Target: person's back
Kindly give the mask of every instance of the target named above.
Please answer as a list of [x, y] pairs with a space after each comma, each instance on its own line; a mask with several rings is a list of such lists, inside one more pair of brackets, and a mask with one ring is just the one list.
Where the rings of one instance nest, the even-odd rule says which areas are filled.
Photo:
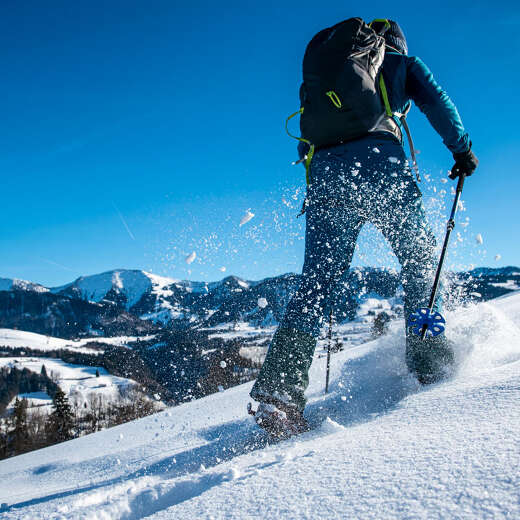
[[[259, 376], [251, 392], [251, 397], [261, 403], [256, 418], [259, 425], [272, 432], [296, 433], [304, 428], [303, 410], [305, 406], [304, 392], [308, 384], [308, 373], [322, 322], [330, 296], [344, 272], [349, 268], [359, 233], [365, 223], [372, 222], [388, 240], [402, 267], [401, 278], [405, 294], [404, 303], [405, 320], [415, 309], [425, 306], [432, 283], [435, 260], [435, 239], [426, 220], [420, 191], [402, 145], [401, 115], [408, 112], [412, 100], [424, 112], [454, 156], [456, 164], [452, 171], [452, 177], [462, 173], [470, 176], [477, 164], [470, 141], [455, 106], [420, 59], [407, 56], [407, 45], [401, 30], [395, 22], [383, 21], [385, 28], [386, 51], [382, 71], [387, 97], [386, 116], [381, 118], [377, 126], [364, 136], [317, 148], [311, 158], [307, 195], [305, 259], [299, 289], [288, 304], [284, 318], [274, 336]], [[444, 336], [430, 337], [425, 341], [419, 341], [407, 330], [406, 361], [409, 369], [425, 385], [447, 377], [453, 364], [453, 350]], [[307, 151], [300, 144], [299, 152], [304, 155]]]
[[443, 139], [444, 143], [452, 153], [463, 153], [469, 150], [470, 144], [468, 135], [464, 128], [455, 105], [435, 80], [433, 75], [421, 59], [417, 57], [411, 57], [387, 50], [383, 64], [383, 76], [387, 85], [389, 101], [394, 112], [404, 113], [408, 110], [410, 101], [413, 101], [428, 118], [431, 124]]

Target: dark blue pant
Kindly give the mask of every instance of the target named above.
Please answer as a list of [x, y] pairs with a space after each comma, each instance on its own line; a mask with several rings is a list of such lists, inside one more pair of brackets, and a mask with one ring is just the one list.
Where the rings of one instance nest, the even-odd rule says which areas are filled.
[[371, 136], [331, 148], [318, 151], [313, 158], [311, 168], [311, 184], [308, 190], [308, 201], [304, 266], [299, 288], [289, 303], [280, 327], [273, 339], [261, 372], [251, 394], [255, 399], [273, 395], [278, 399], [292, 402], [300, 407], [304, 404], [303, 392], [308, 384], [308, 370], [312, 361], [315, 343], [329, 299], [342, 275], [350, 266], [359, 232], [366, 222], [370, 222], [378, 228], [390, 244], [402, 267], [401, 279], [405, 295], [405, 317], [418, 307], [427, 306], [435, 262], [435, 239], [427, 223], [420, 193], [406, 159], [403, 147], [392, 138]]

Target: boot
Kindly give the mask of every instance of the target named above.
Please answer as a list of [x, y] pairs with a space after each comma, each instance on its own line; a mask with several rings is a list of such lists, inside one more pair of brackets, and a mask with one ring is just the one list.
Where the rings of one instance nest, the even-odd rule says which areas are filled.
[[409, 370], [416, 375], [419, 382], [424, 385], [435, 383], [445, 379], [452, 375], [454, 366], [454, 352], [452, 344], [443, 334], [435, 337], [427, 335], [423, 341], [417, 334], [409, 333], [407, 337], [406, 346], [406, 362]]
[[302, 413], [297, 408], [287, 406], [280, 402], [276, 404], [261, 402], [256, 411], [253, 410], [251, 403], [248, 403], [248, 413], [253, 416], [257, 425], [263, 429], [274, 438], [282, 440], [309, 430], [309, 426]]

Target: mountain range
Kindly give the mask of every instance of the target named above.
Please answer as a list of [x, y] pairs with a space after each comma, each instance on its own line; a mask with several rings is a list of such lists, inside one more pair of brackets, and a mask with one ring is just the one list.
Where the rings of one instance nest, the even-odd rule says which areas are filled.
[[[278, 323], [290, 298], [298, 286], [300, 275], [286, 274], [257, 281], [248, 281], [235, 276], [229, 276], [217, 282], [196, 282], [163, 277], [140, 270], [117, 269], [99, 274], [81, 277], [66, 285], [48, 288], [36, 283], [14, 279], [0, 278], [0, 327], [24, 330], [68, 339], [83, 336], [145, 335], [165, 329], [178, 331], [212, 328], [244, 321], [256, 327], [272, 326]], [[340, 282], [333, 304], [338, 321], [353, 319], [360, 304], [369, 296], [385, 299], [400, 295], [399, 273], [393, 270], [378, 268], [357, 268], [349, 271]], [[449, 301], [453, 304], [470, 301], [484, 301], [503, 295], [520, 288], [520, 267], [480, 268], [448, 275]]]

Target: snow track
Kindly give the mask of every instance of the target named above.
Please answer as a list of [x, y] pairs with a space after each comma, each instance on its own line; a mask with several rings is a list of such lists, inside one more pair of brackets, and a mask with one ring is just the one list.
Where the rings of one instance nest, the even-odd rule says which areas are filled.
[[520, 424], [520, 331], [518, 324], [520, 301], [519, 293], [448, 315], [449, 333], [457, 346], [458, 373], [451, 381], [424, 389], [406, 372], [400, 327], [394, 327], [388, 337], [333, 355], [331, 393], [323, 396], [324, 359], [316, 359], [312, 369], [306, 414], [315, 430], [284, 442], [270, 444], [267, 437], [247, 418], [245, 410], [250, 383], [115, 428], [43, 450], [0, 462], [0, 502], [6, 503], [0, 517], [7, 519], [90, 519], [255, 518], [357, 518], [520, 518], [520, 444], [517, 437]]

